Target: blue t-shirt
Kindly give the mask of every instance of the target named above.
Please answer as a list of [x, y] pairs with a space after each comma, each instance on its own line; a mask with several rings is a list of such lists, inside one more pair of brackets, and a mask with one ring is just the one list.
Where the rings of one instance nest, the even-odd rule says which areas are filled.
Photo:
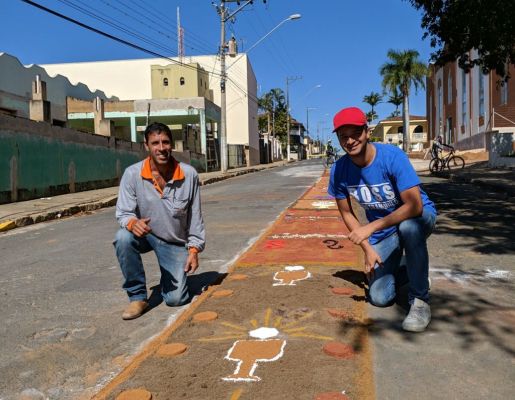
[[[376, 154], [372, 163], [362, 169], [353, 163], [348, 155], [341, 158], [334, 164], [331, 170], [328, 193], [337, 199], [344, 199], [351, 195], [358, 201], [365, 210], [367, 219], [371, 222], [390, 214], [402, 205], [400, 193], [412, 187], [421, 185], [420, 180], [405, 153], [395, 145], [374, 143]], [[397, 227], [393, 226], [373, 233], [369, 240], [370, 244], [375, 244], [395, 232]], [[436, 209], [434, 204], [420, 187], [421, 196], [424, 209], [436, 215]]]

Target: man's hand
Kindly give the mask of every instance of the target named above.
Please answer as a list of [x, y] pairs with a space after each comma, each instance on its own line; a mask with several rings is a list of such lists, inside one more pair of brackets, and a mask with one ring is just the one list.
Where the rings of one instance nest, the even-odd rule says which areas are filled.
[[137, 220], [132, 227], [132, 231], [134, 235], [138, 237], [142, 237], [146, 235], [151, 232], [151, 229], [148, 224], [150, 222], [150, 218], [143, 218]]
[[191, 274], [195, 272], [199, 265], [198, 258], [198, 254], [196, 253], [189, 253], [188, 258], [185, 265], [184, 270], [187, 274]]
[[373, 277], [375, 264], [379, 264], [379, 267], [383, 267], [383, 263], [381, 258], [375, 250], [371, 247], [369, 247], [365, 252], [365, 273], [369, 281], [372, 276]]
[[349, 233], [348, 238], [353, 243], [358, 245], [362, 242], [370, 237], [374, 231], [370, 226], [369, 223], [368, 225], [360, 226], [356, 228], [351, 232]]

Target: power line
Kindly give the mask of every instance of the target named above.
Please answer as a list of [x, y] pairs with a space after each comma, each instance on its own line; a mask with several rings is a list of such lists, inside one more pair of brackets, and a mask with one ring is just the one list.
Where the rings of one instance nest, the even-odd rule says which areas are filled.
[[[142, 0], [141, 1], [144, 5], [139, 4], [133, 0], [128, 0], [133, 4], [145, 12], [151, 15], [167, 25], [178, 27], [172, 21], [171, 19], [169, 20], [164, 19], [161, 15], [162, 11], [155, 9], [152, 5], [147, 3]], [[190, 35], [195, 47], [190, 45], [188, 46], [190, 49], [204, 51], [209, 53], [212, 51], [210, 46], [201, 38], [197, 39], [195, 35], [187, 29], [184, 30], [189, 33], [188, 40], [190, 40]], [[177, 37], [175, 31], [173, 34]]]
[[[165, 59], [175, 64], [181, 65], [186, 68], [189, 68], [195, 70], [200, 70], [200, 68], [183, 63], [161, 54], [151, 50], [145, 48], [120, 38], [83, 23], [79, 21], [53, 10], [39, 4], [31, 0], [19, 0], [21, 1], [63, 19], [73, 23], [93, 32], [133, 48], [144, 52], [152, 55], [156, 57]], [[221, 75], [213, 72], [213, 75], [221, 76]]]
[[[173, 54], [173, 50], [172, 49], [162, 45], [151, 38], [136, 30], [132, 31], [123, 27], [123, 26], [127, 27], [128, 26], [110, 17], [113, 21], [117, 22], [117, 24], [98, 15], [68, 0], [57, 0], [62, 3], [67, 5], [85, 14], [106, 24], [141, 40], [147, 43], [167, 51]], [[99, 13], [105, 15], [98, 10], [92, 9]], [[79, 0], [77, 0], [80, 4], [85, 4]]]
[[[159, 58], [165, 59], [171, 62], [193, 70], [199, 71], [202, 69], [191, 65], [185, 64], [156, 52], [145, 48], [105, 32], [81, 22], [37, 3], [31, 0], [19, 0], [34, 7], [82, 27], [86, 29], [110, 39]], [[226, 76], [227, 81], [229, 81], [249, 99], [257, 104], [258, 98], [244, 89], [232, 79]], [[206, 72], [215, 76], [221, 77], [221, 74], [213, 72]]]

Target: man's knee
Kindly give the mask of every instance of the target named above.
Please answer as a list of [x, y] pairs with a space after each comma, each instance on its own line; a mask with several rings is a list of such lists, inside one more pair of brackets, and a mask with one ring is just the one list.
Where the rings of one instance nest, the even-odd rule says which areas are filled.
[[421, 240], [425, 239], [425, 237], [422, 224], [418, 223], [415, 218], [414, 218], [403, 221], [399, 224], [398, 229], [400, 235], [404, 241], [409, 240]]
[[125, 248], [133, 245], [133, 244], [135, 240], [135, 236], [129, 231], [126, 229], [122, 228], [117, 231], [117, 232], [113, 243], [116, 248]]
[[395, 298], [395, 285], [393, 276], [385, 276], [380, 278], [371, 284], [368, 295], [370, 303], [378, 307], [385, 307], [391, 305]]
[[184, 304], [189, 300], [189, 295], [188, 297], [187, 290], [184, 294], [180, 289], [176, 289], [170, 292], [162, 293], [163, 300], [169, 307], [180, 306]]

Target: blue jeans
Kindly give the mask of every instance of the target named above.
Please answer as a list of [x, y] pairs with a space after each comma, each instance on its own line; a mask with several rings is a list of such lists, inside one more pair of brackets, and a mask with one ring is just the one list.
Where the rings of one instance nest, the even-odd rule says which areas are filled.
[[163, 299], [167, 305], [172, 306], [182, 305], [189, 300], [189, 296], [184, 268], [188, 257], [188, 251], [185, 246], [177, 245], [165, 242], [151, 234], [139, 238], [126, 229], [119, 229], [115, 237], [114, 245], [119, 263], [125, 280], [123, 286], [127, 293], [130, 301], [147, 300], [146, 280], [141, 255], [152, 250], [156, 253], [161, 273], [160, 287]]
[[428, 275], [429, 265], [427, 245], [427, 239], [432, 232], [436, 221], [436, 215], [424, 209], [422, 216], [403, 221], [397, 227], [397, 232], [389, 236], [372, 246], [381, 258], [383, 262], [383, 268], [375, 264], [374, 273], [369, 282], [369, 299], [372, 304], [381, 307], [387, 306], [394, 301], [397, 288], [409, 282], [408, 300], [411, 305], [416, 298], [429, 302], [429, 290]]

